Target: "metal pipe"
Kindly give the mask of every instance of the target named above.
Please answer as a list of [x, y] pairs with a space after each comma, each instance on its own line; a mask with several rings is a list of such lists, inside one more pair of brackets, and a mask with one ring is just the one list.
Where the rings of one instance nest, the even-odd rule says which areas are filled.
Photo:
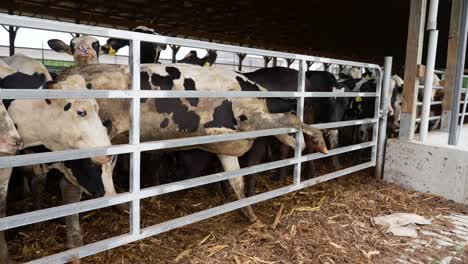
[[379, 127], [379, 131], [377, 147], [377, 152], [375, 174], [376, 179], [382, 179], [383, 175], [384, 157], [385, 151], [386, 136], [386, 132], [388, 113], [388, 109], [390, 94], [390, 85], [392, 65], [392, 57], [385, 57], [384, 66], [384, 71], [382, 80], [383, 84], [381, 94], [381, 106], [380, 111], [381, 113]]
[[[468, 94], [465, 94], [464, 102], [463, 105], [463, 109], [461, 115], [461, 117], [458, 129], [458, 135], [460, 135], [463, 126], [466, 113], [467, 106], [468, 100]], [[458, 137], [457, 141], [459, 139]], [[457, 144], [458, 146], [458, 141]]]
[[[129, 62], [131, 71], [130, 71], [132, 78], [132, 90], [136, 91], [140, 90], [140, 40], [132, 40], [130, 43], [130, 60]], [[129, 136], [129, 144], [136, 145], [140, 144], [140, 98], [131, 98], [131, 124]], [[135, 151], [130, 154], [130, 191], [133, 195], [140, 191], [140, 163], [141, 151]], [[136, 199], [130, 202], [130, 233], [135, 235], [140, 233], [140, 200]]]
[[439, 2], [438, 0], [431, 0], [429, 10], [427, 25], [426, 29], [429, 31], [438, 29], [437, 28], [437, 17]]
[[[306, 61], [302, 60], [299, 61], [298, 78], [298, 92], [302, 93], [305, 92], [305, 88], [306, 68], [307, 68]], [[303, 134], [301, 131], [297, 131], [295, 135], [295, 158], [300, 160], [302, 153], [302, 145], [304, 144], [303, 139]], [[297, 99], [297, 115], [300, 120], [303, 121], [304, 115], [304, 103], [305, 99], [303, 95]], [[303, 165], [299, 162], [294, 165], [294, 171], [293, 180], [296, 185], [300, 184], [301, 178], [301, 165]]]
[[461, 95], [461, 90], [463, 79], [467, 41], [467, 31], [468, 15], [467, 17], [468, 9], [468, 0], [463, 0], [463, 6], [461, 15], [460, 36], [458, 50], [458, 54], [456, 72], [454, 84], [454, 93], [452, 107], [451, 120], [449, 134], [449, 145], [458, 145], [458, 123], [459, 107], [460, 107], [459, 103]]
[[[428, 131], [431, 102], [434, 74], [435, 63], [437, 48], [438, 30], [431, 30], [429, 33], [429, 37], [428, 52], [427, 56], [425, 77], [423, 103], [421, 115], [420, 132], [420, 141], [424, 142], [427, 138]], [[431, 3], [431, 9], [433, 2], [437, 2], [437, 0], [433, 0]]]

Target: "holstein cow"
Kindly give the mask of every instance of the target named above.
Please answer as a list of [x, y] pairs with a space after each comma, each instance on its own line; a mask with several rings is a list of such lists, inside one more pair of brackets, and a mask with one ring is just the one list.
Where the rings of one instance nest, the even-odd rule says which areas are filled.
[[217, 52], [214, 50], [208, 50], [206, 55], [202, 58], [198, 58], [198, 54], [195, 50], [191, 50], [183, 59], [178, 61], [178, 63], [184, 63], [197, 65], [202, 66], [212, 66], [215, 62], [217, 58]]
[[[312, 137], [316, 150], [327, 153], [327, 149], [320, 131], [302, 122], [295, 116], [289, 113], [271, 114], [265, 99], [248, 98], [154, 98], [145, 100], [141, 104], [140, 133], [141, 141], [148, 141], [195, 136], [213, 135], [263, 129], [286, 127], [293, 127]], [[152, 64], [142, 64], [140, 73], [142, 90], [171, 90], [230, 91], [265, 91], [266, 89], [251, 81], [241, 74], [226, 70], [182, 64], [170, 64], [166, 65]], [[82, 74], [91, 89], [127, 89], [131, 86], [128, 67], [121, 65], [87, 65], [66, 69], [58, 79], [74, 74]], [[225, 170], [228, 171], [240, 169], [237, 157], [241, 156], [251, 148], [253, 140], [246, 139], [201, 145], [196, 147], [217, 154]], [[101, 118], [105, 120], [110, 119], [113, 123], [111, 134], [116, 141], [118, 135], [129, 131], [130, 121], [129, 104], [123, 100], [99, 100]], [[243, 179], [240, 177], [229, 180], [238, 198], [245, 198]], [[294, 139], [286, 135], [278, 135], [280, 141], [294, 148]], [[258, 220], [250, 206], [242, 210], [252, 222]], [[127, 137], [122, 137], [126, 143]]]
[[[166, 49], [167, 45], [165, 44], [154, 43], [146, 42], [141, 42], [140, 47], [140, 63], [158, 63], [161, 51]], [[102, 46], [102, 50], [104, 54], [115, 55], [119, 49], [129, 45], [129, 40], [119, 39], [113, 38], [109, 38], [104, 46]], [[155, 31], [144, 26], [139, 26], [134, 29], [135, 32], [138, 32], [158, 35]]]
[[[95, 100], [46, 99], [44, 100], [5, 100], [8, 110], [8, 114], [17, 128], [25, 147], [44, 146], [49, 149], [55, 151], [70, 149], [87, 148], [109, 146], [110, 142], [105, 129], [98, 115], [98, 107]], [[91, 177], [101, 177], [105, 175], [111, 175], [111, 172], [107, 172], [109, 157], [94, 157], [93, 161], [100, 164], [105, 164], [102, 170], [106, 172], [101, 174], [94, 173], [83, 175], [100, 166], [94, 166], [88, 158], [89, 164], [82, 161], [72, 161], [50, 165], [69, 175], [73, 172], [73, 177], [67, 176], [72, 182], [64, 180], [61, 184], [65, 202], [70, 202], [69, 196], [71, 188], [78, 188], [72, 183], [77, 182], [95, 194], [101, 191], [98, 186], [83, 184]], [[39, 83], [45, 79], [40, 75], [25, 76], [26, 74], [16, 72], [5, 64], [0, 65], [0, 71], [10, 75], [0, 74], [4, 77], [1, 81], [2, 89], [9, 88], [25, 88], [24, 83], [34, 84], [31, 79], [38, 81], [34, 85], [42, 85]], [[77, 75], [73, 75], [58, 83], [52, 82], [46, 83], [44, 88], [53, 89], [86, 89], [84, 79]], [[80, 230], [74, 224], [70, 224], [75, 217], [77, 223], [77, 216], [70, 216], [66, 218], [69, 238], [74, 236], [69, 235]], [[8, 259], [5, 240], [0, 243], [1, 260]], [[9, 176], [1, 178], [0, 189], [6, 190], [8, 183]], [[106, 178], [105, 182], [110, 188], [111, 193], [113, 189], [112, 178]], [[1, 204], [5, 203], [6, 192], [1, 194]], [[71, 244], [76, 243], [70, 239], [66, 243]], [[33, 85], [28, 88], [38, 88]], [[34, 168], [44, 168], [39, 165]], [[26, 83], [22, 77], [26, 78]]]
[[[250, 73], [244, 73], [243, 75], [260, 85], [269, 91], [296, 91], [298, 83], [298, 70], [281, 67], [274, 67], [261, 69]], [[347, 98], [307, 98], [305, 101], [305, 117], [306, 123], [336, 122], [342, 120], [347, 102]], [[183, 179], [184, 177], [193, 178], [208, 174], [218, 172], [213, 170], [213, 164], [216, 157], [214, 154], [206, 153], [191, 150], [193, 151], [182, 151], [177, 153], [177, 164], [176, 177]], [[336, 80], [332, 74], [327, 72], [306, 72], [306, 91], [313, 91], [330, 92], [336, 90], [337, 85]], [[258, 165], [263, 161], [267, 160], [269, 143], [268, 137], [256, 139], [253, 147], [240, 159], [241, 163], [247, 166]], [[284, 113], [296, 111], [296, 99], [266, 98], [269, 111], [273, 113]], [[249, 175], [247, 178], [247, 196], [255, 194], [255, 175]], [[337, 146], [337, 133], [333, 130], [329, 130], [325, 132], [332, 148]], [[306, 168], [306, 178], [311, 178], [315, 173], [315, 169], [311, 161]], [[281, 158], [286, 158], [289, 153], [289, 148], [279, 150], [282, 154]], [[286, 171], [284, 167], [279, 171], [283, 179], [286, 175]], [[309, 142], [309, 151], [314, 151], [313, 142]], [[334, 166], [340, 166], [338, 160], [334, 157]]]

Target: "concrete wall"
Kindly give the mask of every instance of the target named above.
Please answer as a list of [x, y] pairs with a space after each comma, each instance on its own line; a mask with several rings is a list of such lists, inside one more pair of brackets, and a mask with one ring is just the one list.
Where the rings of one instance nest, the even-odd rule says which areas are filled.
[[455, 201], [468, 204], [468, 148], [444, 146], [439, 146], [423, 144], [419, 142], [413, 142], [401, 141], [397, 139], [389, 139], [387, 143], [384, 174], [384, 180], [398, 184], [406, 188], [414, 189], [418, 191], [436, 194]]

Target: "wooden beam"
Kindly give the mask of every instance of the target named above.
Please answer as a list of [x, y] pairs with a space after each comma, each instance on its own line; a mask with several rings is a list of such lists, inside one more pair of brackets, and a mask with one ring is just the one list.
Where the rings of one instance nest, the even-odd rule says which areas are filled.
[[417, 65], [421, 63], [423, 47], [424, 31], [426, 11], [427, 0], [411, 0], [410, 9], [410, 13], [408, 29], [405, 69], [404, 81], [405, 85], [403, 91], [403, 96], [401, 120], [399, 135], [400, 139], [410, 140], [414, 139], [417, 100], [419, 85], [419, 81], [417, 77], [418, 71]]
[[461, 16], [463, 4], [463, 0], [452, 0], [452, 5], [451, 14], [449, 35], [448, 44], [447, 59], [446, 68], [446, 76], [444, 94], [443, 102], [442, 107], [441, 126], [441, 130], [445, 132], [449, 132], [450, 124], [453, 98], [454, 94], [454, 84], [455, 80], [457, 63], [458, 53], [458, 48], [460, 40], [460, 32]]

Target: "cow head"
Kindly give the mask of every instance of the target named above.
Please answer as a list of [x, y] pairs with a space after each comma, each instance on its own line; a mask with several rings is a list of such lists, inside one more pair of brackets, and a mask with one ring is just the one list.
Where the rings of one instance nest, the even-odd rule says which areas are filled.
[[16, 129], [13, 122], [8, 114], [8, 112], [0, 100], [0, 154], [14, 154], [22, 148], [23, 144], [21, 138]]
[[217, 58], [217, 52], [214, 50], [209, 50], [207, 51], [207, 55], [204, 56], [206, 57], [200, 58], [198, 56], [197, 51], [193, 50], [191, 50], [183, 59], [178, 61], [178, 63], [184, 63], [196, 65], [209, 67], [213, 65], [215, 62]]
[[[140, 55], [142, 63], [154, 63], [158, 62], [160, 55], [161, 51], [166, 49], [167, 45], [165, 44], [153, 43], [141, 42], [141, 53]], [[103, 53], [113, 56], [117, 53], [119, 49], [129, 45], [129, 40], [113, 38], [109, 38], [106, 43], [102, 48]], [[139, 26], [134, 29], [135, 33], [136, 32], [151, 34], [158, 35], [153, 29], [148, 28], [144, 26]]]
[[74, 38], [70, 41], [70, 45], [65, 44], [63, 41], [56, 39], [52, 39], [48, 41], [48, 44], [51, 49], [57, 52], [70, 54], [74, 56], [74, 60], [78, 65], [82, 65], [98, 63], [99, 55], [101, 52], [101, 48], [99, 42], [96, 38], [89, 36], [86, 35]]
[[361, 79], [362, 77], [362, 73], [360, 69], [360, 68], [348, 66], [347, 67], [346, 65], [339, 75], [340, 77], [340, 79], [350, 79], [348, 78], [355, 79]]
[[[47, 99], [43, 100], [16, 100], [12, 102], [8, 110], [10, 115], [15, 122], [26, 146], [43, 145], [52, 151], [110, 146], [110, 141], [106, 129], [103, 125], [98, 115], [98, 105], [95, 99]], [[61, 82], [49, 82], [44, 85], [44, 89], [85, 89], [86, 84], [83, 78], [78, 75], [71, 75]], [[95, 162], [103, 164], [108, 162], [110, 158], [106, 156], [93, 158]]]

